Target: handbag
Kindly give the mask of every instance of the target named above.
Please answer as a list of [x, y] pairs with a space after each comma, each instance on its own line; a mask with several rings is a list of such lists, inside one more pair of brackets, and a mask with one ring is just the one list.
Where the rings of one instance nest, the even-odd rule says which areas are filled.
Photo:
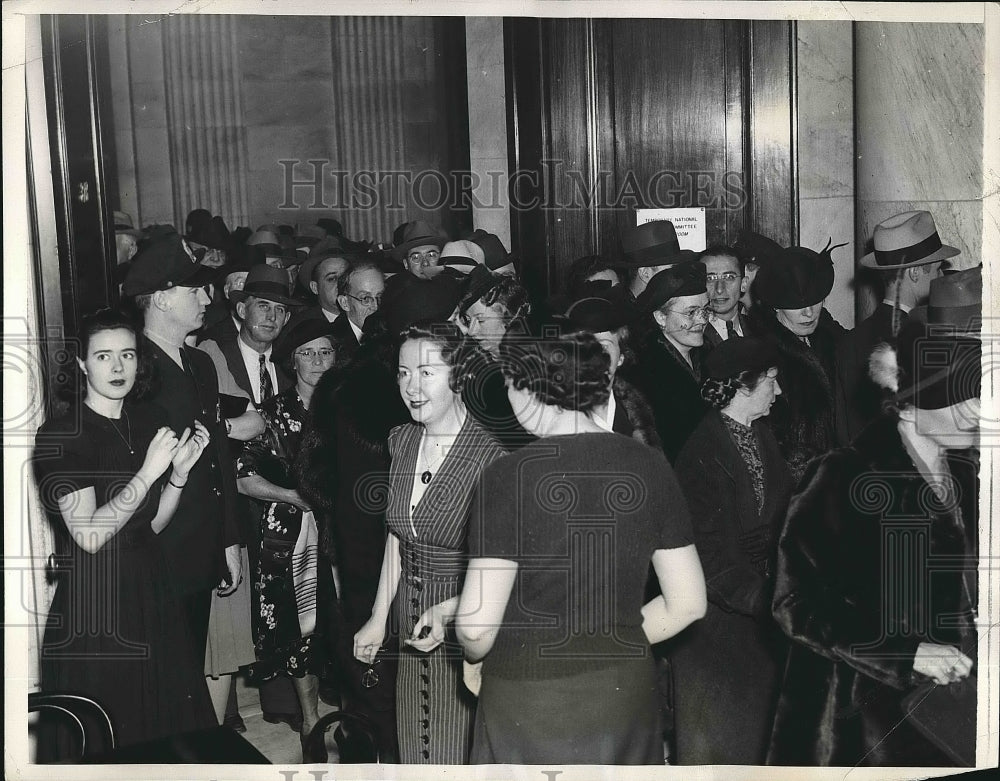
[[960, 766], [974, 766], [976, 749], [977, 685], [977, 674], [973, 672], [963, 680], [946, 685], [939, 685], [933, 682], [919, 686], [906, 695], [901, 702], [905, 717], [919, 732]]

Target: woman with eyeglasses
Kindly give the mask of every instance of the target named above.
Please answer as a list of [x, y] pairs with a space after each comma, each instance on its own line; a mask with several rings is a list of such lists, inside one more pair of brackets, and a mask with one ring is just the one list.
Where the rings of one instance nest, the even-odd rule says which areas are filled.
[[405, 329], [398, 355], [398, 389], [413, 422], [395, 428], [388, 437], [391, 462], [386, 520], [388, 528], [380, 581], [369, 621], [355, 634], [355, 657], [373, 666], [390, 626], [399, 636], [399, 661], [396, 698], [400, 761], [407, 764], [467, 764], [474, 699], [462, 683], [462, 655], [452, 628], [467, 562], [466, 541], [472, 498], [483, 469], [505, 453], [469, 412], [462, 400], [463, 385], [469, 379], [468, 357], [475, 349], [452, 324], [443, 323], [414, 324]]
[[723, 341], [705, 359], [702, 396], [712, 407], [681, 450], [675, 467], [689, 505], [697, 550], [704, 570], [709, 601], [706, 616], [672, 640], [667, 647], [673, 669], [677, 764], [763, 764], [775, 707], [782, 644], [770, 611], [775, 541], [793, 488], [790, 473], [765, 420], [780, 393], [777, 352], [766, 343], [749, 337]]
[[750, 311], [746, 327], [751, 335], [770, 342], [779, 352], [783, 391], [770, 415], [770, 423], [796, 483], [800, 479], [811, 459], [826, 452], [836, 445], [834, 386], [836, 347], [845, 331], [823, 306], [834, 284], [834, 269], [829, 246], [821, 254], [804, 247], [792, 247], [775, 252], [766, 258], [754, 281], [753, 294], [758, 301]]
[[[109, 715], [117, 746], [125, 746], [217, 724], [199, 662], [200, 652], [189, 632], [158, 535], [170, 524], [190, 471], [210, 442], [210, 432], [200, 423], [178, 435], [167, 426], [166, 412], [158, 406], [138, 400], [148, 382], [135, 323], [120, 313], [105, 309], [84, 318], [79, 328], [78, 381], [68, 412], [48, 419], [37, 432], [34, 463], [39, 494], [60, 538], [62, 554], [56, 573], [57, 582], [41, 650], [40, 685], [43, 692], [83, 695], [96, 701]], [[66, 761], [79, 754], [78, 738], [43, 720], [40, 727], [38, 762]]]
[[327, 660], [327, 640], [319, 602], [336, 598], [329, 567], [320, 565], [318, 529], [312, 511], [297, 489], [295, 465], [301, 441], [302, 429], [316, 385], [337, 363], [340, 346], [331, 335], [331, 326], [325, 319], [311, 318], [301, 321], [280, 336], [274, 351], [274, 360], [295, 370], [296, 384], [262, 403], [259, 411], [266, 425], [262, 435], [246, 443], [236, 465], [240, 492], [265, 503], [259, 522], [257, 566], [253, 576], [254, 641], [257, 661], [249, 667], [249, 680], [260, 683], [280, 675], [290, 675], [303, 712], [302, 745], [318, 720], [318, 679]]
[[643, 393], [652, 406], [661, 443], [668, 460], [673, 463], [687, 438], [699, 423], [708, 408], [700, 393], [704, 333], [709, 316], [705, 266], [699, 261], [690, 259], [654, 274], [636, 303], [645, 322], [646, 333], [637, 337], [637, 364], [632, 367], [622, 367], [621, 374]]

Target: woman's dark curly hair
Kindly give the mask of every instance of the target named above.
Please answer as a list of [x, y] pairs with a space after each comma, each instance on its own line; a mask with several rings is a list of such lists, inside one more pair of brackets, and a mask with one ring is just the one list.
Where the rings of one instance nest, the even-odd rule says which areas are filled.
[[454, 394], [461, 394], [469, 381], [486, 359], [482, 349], [475, 340], [465, 336], [453, 323], [424, 321], [410, 325], [398, 335], [400, 348], [406, 341], [424, 339], [431, 341], [440, 348], [442, 358], [451, 370], [449, 378], [449, 387]]
[[701, 387], [701, 396], [708, 404], [717, 410], [721, 410], [728, 406], [741, 388], [745, 388], [751, 392], [755, 390], [758, 385], [767, 375], [767, 370], [760, 372], [745, 371], [733, 377], [722, 379], [711, 378], [704, 381]]
[[500, 345], [500, 364], [504, 377], [518, 390], [528, 390], [543, 404], [586, 413], [608, 401], [610, 390], [609, 357], [592, 333], [573, 329], [564, 318], [556, 317], [546, 322], [544, 326], [531, 328], [529, 333], [508, 331]]
[[475, 290], [465, 294], [460, 300], [457, 308], [460, 314], [464, 315], [469, 308], [478, 301], [488, 307], [498, 304], [503, 308], [504, 317], [508, 323], [517, 318], [527, 316], [530, 312], [530, 304], [528, 292], [516, 277], [495, 274], [496, 279], [494, 284], [484, 293], [477, 296]]
[[133, 316], [119, 309], [103, 308], [82, 316], [77, 335], [77, 346], [71, 359], [70, 375], [58, 394], [65, 400], [73, 402], [81, 401], [87, 393], [88, 388], [86, 376], [74, 359], [86, 360], [92, 338], [100, 332], [121, 329], [132, 333], [136, 340], [137, 362], [137, 372], [135, 382], [127, 397], [130, 400], [140, 399], [147, 395], [153, 380], [152, 366], [142, 350], [141, 325]]

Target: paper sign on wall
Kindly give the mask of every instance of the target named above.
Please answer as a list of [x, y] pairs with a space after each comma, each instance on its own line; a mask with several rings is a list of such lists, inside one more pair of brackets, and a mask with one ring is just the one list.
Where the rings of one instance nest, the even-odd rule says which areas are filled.
[[706, 208], [696, 208], [636, 209], [637, 221], [637, 226], [656, 220], [668, 220], [674, 225], [680, 248], [699, 252], [706, 249]]

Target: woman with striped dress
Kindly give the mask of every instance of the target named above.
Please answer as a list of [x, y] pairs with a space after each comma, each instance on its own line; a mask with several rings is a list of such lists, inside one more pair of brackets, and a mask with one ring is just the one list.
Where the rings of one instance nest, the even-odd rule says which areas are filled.
[[378, 673], [376, 654], [384, 638], [390, 617], [401, 640], [397, 692], [397, 724], [401, 762], [409, 764], [466, 764], [475, 700], [462, 684], [462, 653], [452, 626], [466, 567], [466, 535], [472, 497], [483, 469], [505, 453], [467, 411], [460, 398], [473, 348], [453, 325], [427, 327], [411, 326], [404, 334], [399, 353], [398, 382], [401, 396], [413, 420], [389, 433], [391, 461], [386, 519], [389, 530], [378, 591], [370, 620], [355, 634], [355, 656]]

